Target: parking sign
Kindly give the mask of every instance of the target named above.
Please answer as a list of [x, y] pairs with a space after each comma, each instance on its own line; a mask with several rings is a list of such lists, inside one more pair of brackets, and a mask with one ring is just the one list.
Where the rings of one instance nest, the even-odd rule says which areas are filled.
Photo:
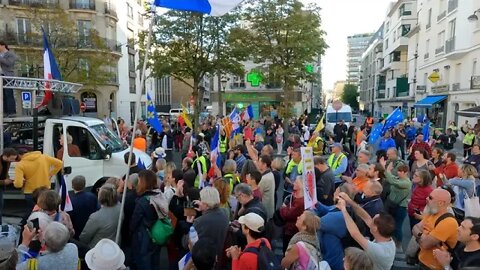
[[23, 92], [21, 93], [22, 97], [22, 107], [25, 109], [30, 109], [31, 107], [31, 103], [32, 99], [31, 92]]

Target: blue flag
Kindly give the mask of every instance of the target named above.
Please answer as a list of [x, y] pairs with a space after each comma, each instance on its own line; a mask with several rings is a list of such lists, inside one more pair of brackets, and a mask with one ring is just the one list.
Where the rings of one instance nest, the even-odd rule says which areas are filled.
[[381, 135], [384, 135], [386, 131], [387, 131], [392, 128], [393, 128], [398, 124], [403, 122], [404, 120], [404, 116], [401, 110], [400, 110], [398, 106], [385, 120], [385, 122]]
[[146, 169], [145, 165], [139, 157], [139, 159], [137, 163], [137, 167], [142, 170], [145, 170]]
[[369, 136], [369, 144], [374, 145], [380, 137], [384, 126], [383, 123], [376, 123], [373, 127], [371, 132]]
[[202, 13], [209, 14], [213, 16], [221, 16], [229, 12], [242, 2], [244, 0], [227, 0], [229, 1], [221, 0], [155, 0], [154, 3], [157, 6], [175, 10], [190, 11]]
[[155, 129], [158, 134], [161, 134], [163, 131], [163, 126], [160, 122], [153, 102], [149, 94], [147, 92], [147, 121], [150, 126]]
[[422, 131], [423, 137], [424, 135], [424, 141], [427, 142], [429, 141], [430, 131], [430, 122], [427, 120], [424, 125]]
[[220, 143], [220, 126], [218, 125], [216, 125], [216, 130], [215, 134], [211, 140], [211, 147], [210, 160], [216, 159], [216, 163], [218, 168], [222, 167], [221, 166]]

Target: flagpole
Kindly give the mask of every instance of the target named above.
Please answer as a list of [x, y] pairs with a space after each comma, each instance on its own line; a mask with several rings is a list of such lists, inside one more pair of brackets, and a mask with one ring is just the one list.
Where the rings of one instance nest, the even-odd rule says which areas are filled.
[[147, 41], [142, 69], [140, 85], [140, 89], [137, 89], [137, 99], [136, 103], [135, 112], [134, 124], [131, 138], [129, 154], [127, 169], [125, 175], [125, 181], [121, 204], [121, 209], [118, 222], [115, 242], [120, 245], [120, 235], [124, 210], [124, 206], [125, 202], [126, 194], [128, 187], [129, 174], [130, 170], [130, 166], [132, 159], [134, 135], [136, 131], [137, 124], [138, 118], [140, 111], [141, 106], [140, 105], [141, 101], [142, 93], [141, 89], [143, 89], [145, 85], [145, 75], [151, 43], [154, 22], [155, 20], [154, 16], [155, 12], [153, 4], [150, 8], [150, 12], [152, 15], [150, 22], [147, 39]]

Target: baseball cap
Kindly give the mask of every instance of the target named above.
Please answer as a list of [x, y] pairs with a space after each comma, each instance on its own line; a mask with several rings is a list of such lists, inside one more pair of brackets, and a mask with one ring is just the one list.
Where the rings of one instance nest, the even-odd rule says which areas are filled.
[[238, 221], [240, 224], [244, 225], [251, 230], [257, 232], [262, 232], [264, 229], [264, 221], [262, 217], [255, 213], [249, 213], [245, 215], [240, 217]]
[[334, 143], [329, 147], [333, 147], [331, 148], [336, 147], [340, 149], [343, 149], [343, 147], [341, 143]]

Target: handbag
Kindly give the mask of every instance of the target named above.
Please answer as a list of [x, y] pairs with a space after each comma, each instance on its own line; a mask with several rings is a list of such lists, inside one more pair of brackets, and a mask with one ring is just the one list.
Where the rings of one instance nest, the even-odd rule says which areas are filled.
[[408, 244], [406, 251], [405, 250], [406, 263], [410, 265], [414, 265], [418, 263], [418, 254], [420, 250], [420, 247], [417, 241], [416, 240], [415, 236], [412, 236]]
[[465, 216], [468, 217], [474, 217], [479, 218], [480, 216], [480, 204], [479, 199], [476, 193], [476, 189], [475, 182], [474, 180], [474, 191], [473, 196], [469, 197], [467, 193], [464, 190], [465, 195], [464, 204]]

